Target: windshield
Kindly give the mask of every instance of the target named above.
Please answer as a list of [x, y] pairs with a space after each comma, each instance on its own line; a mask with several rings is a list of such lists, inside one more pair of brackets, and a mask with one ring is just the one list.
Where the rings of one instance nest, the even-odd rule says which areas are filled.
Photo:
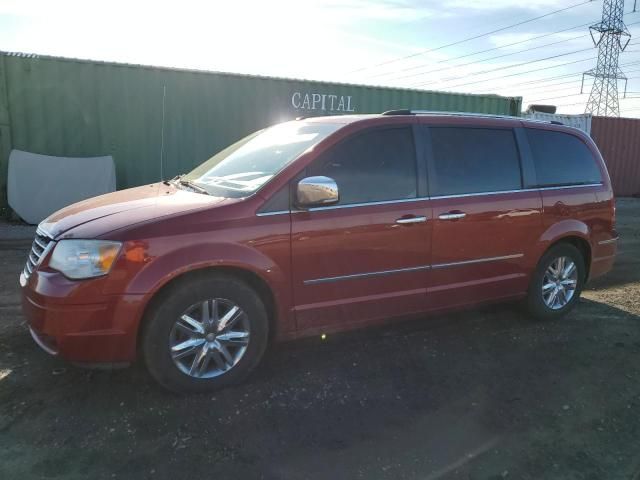
[[316, 144], [338, 129], [341, 124], [308, 123], [292, 121], [264, 129], [248, 136], [218, 153], [186, 175], [181, 178], [181, 182], [187, 183], [204, 190], [211, 195], [238, 198], [248, 196], [257, 190], [277, 173], [310, 147]]

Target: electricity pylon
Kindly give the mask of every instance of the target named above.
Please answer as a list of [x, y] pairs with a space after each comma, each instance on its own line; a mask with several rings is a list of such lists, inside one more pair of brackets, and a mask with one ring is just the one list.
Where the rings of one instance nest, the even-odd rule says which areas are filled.
[[626, 95], [627, 78], [619, 67], [619, 56], [626, 48], [630, 40], [631, 36], [623, 20], [624, 0], [603, 0], [602, 18], [600, 22], [591, 26], [589, 30], [594, 44], [598, 49], [598, 54], [596, 67], [584, 73], [582, 79], [582, 87], [584, 87], [584, 76], [590, 76], [594, 79], [588, 101], [586, 105], [585, 113], [591, 113], [595, 115], [620, 117], [618, 81], [623, 79], [625, 83], [624, 91]]

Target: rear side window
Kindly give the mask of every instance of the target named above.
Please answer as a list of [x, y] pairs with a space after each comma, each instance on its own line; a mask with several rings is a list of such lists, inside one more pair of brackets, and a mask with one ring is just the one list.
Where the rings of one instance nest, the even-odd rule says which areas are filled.
[[333, 178], [338, 186], [340, 198], [339, 205], [415, 198], [417, 194], [417, 180], [415, 150], [412, 129], [408, 127], [375, 129], [359, 134], [340, 143], [317, 159], [307, 171], [310, 176], [320, 175]]
[[572, 135], [561, 132], [527, 128], [526, 130], [535, 165], [538, 186], [556, 186], [598, 183], [602, 181], [601, 173], [591, 152], [585, 144], [578, 138]]
[[521, 173], [517, 146], [512, 129], [495, 129], [448, 127], [430, 127], [432, 154], [429, 171], [429, 186], [431, 195], [436, 196], [516, 190], [521, 188]]

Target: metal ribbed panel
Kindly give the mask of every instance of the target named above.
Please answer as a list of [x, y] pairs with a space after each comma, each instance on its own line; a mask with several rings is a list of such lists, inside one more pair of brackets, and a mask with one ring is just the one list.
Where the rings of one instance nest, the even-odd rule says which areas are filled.
[[640, 194], [640, 119], [604, 117], [592, 117], [591, 135], [601, 152], [607, 166], [612, 182], [614, 193], [619, 196], [628, 196]]
[[[55, 156], [88, 156], [113, 155], [116, 166], [118, 189], [158, 181], [161, 177], [160, 152], [162, 127], [163, 93], [166, 87], [165, 106], [163, 172], [166, 178], [191, 169], [231, 143], [251, 132], [271, 124], [301, 116], [336, 114], [345, 112], [316, 109], [293, 108], [292, 97], [295, 93], [350, 97], [354, 113], [379, 113], [387, 110], [404, 108], [520, 115], [520, 98], [400, 89], [172, 69], [1, 53], [7, 96], [9, 124], [12, 148]], [[0, 160], [0, 181], [6, 177], [6, 158]]]

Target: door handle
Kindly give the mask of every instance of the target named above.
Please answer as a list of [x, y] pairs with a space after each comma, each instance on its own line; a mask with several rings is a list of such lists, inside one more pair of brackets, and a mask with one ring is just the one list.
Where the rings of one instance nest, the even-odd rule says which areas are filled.
[[424, 216], [413, 216], [411, 217], [405, 217], [397, 219], [396, 222], [398, 224], [409, 224], [426, 222], [428, 217]]
[[465, 217], [466, 217], [466, 213], [462, 212], [448, 212], [450, 213], [440, 214], [438, 218], [441, 220], [454, 220], [461, 219]]

